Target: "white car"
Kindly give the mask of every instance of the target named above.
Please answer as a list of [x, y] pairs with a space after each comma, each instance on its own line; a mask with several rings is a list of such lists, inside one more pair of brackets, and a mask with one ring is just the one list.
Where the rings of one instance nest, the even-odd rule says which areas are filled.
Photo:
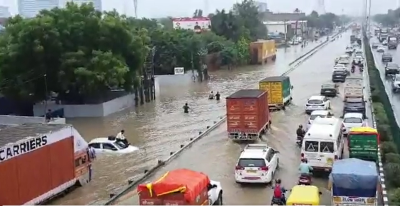
[[393, 78], [392, 87], [393, 92], [397, 92], [400, 91], [400, 74], [396, 74]]
[[362, 50], [358, 50], [355, 52], [355, 56], [361, 56], [362, 58], [363, 54]]
[[361, 113], [346, 113], [343, 118], [343, 125], [344, 127], [343, 134], [347, 135], [351, 128], [356, 127], [361, 127], [365, 126], [364, 120], [363, 118], [363, 114]]
[[347, 55], [342, 55], [342, 57], [341, 55], [337, 61], [337, 64], [341, 64], [346, 65], [350, 63], [350, 57]]
[[351, 46], [347, 46], [349, 47], [346, 47], [346, 49], [345, 53], [351, 54], [355, 51], [354, 50]]
[[90, 141], [88, 146], [94, 149], [96, 153], [107, 153], [124, 154], [131, 153], [136, 151], [140, 149], [139, 148], [128, 144], [128, 145], [120, 141], [116, 141], [114, 136], [110, 136], [108, 137], [104, 137], [96, 138]]
[[326, 118], [324, 117], [330, 116], [332, 115], [330, 111], [326, 110], [316, 110], [310, 113], [312, 114], [309, 117], [309, 119], [307, 125], [307, 129], [309, 129], [313, 122], [317, 117]]
[[312, 113], [312, 111], [319, 110], [329, 110], [330, 108], [330, 101], [327, 97], [323, 96], [311, 96], [308, 100], [306, 104], [305, 111], [308, 114]]
[[217, 181], [210, 180], [211, 189], [210, 187], [208, 191], [208, 196], [210, 201], [210, 205], [223, 205], [223, 191], [221, 183]]
[[272, 182], [274, 175], [276, 171], [279, 166], [279, 160], [278, 151], [277, 151], [265, 144], [248, 144], [245, 148], [241, 153], [238, 161], [235, 168], [235, 179], [237, 183], [268, 183]]
[[377, 48], [377, 52], [378, 52], [382, 53], [386, 51], [386, 48], [384, 46], [380, 46]]

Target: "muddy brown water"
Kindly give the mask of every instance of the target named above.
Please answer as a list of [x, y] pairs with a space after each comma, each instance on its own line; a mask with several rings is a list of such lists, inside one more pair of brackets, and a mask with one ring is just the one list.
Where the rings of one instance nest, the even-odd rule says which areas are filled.
[[[280, 75], [288, 69], [288, 63], [317, 45], [311, 42], [306, 48], [297, 47], [278, 50], [276, 63], [272, 64], [236, 68], [232, 71], [222, 70], [211, 73], [211, 80], [203, 83], [194, 83], [190, 80], [171, 77], [160, 77], [157, 85], [159, 89], [156, 101], [139, 107], [130, 109], [104, 118], [93, 118], [71, 119], [67, 121], [73, 124], [82, 135], [89, 141], [93, 138], [115, 134], [121, 129], [125, 129], [127, 139], [134, 145], [139, 147], [140, 151], [127, 155], [100, 155], [94, 165], [94, 172], [93, 181], [84, 187], [78, 188], [67, 195], [52, 202], [52, 204], [86, 204], [105, 201], [111, 192], [120, 190], [127, 185], [127, 180], [141, 176], [144, 170], [155, 165], [157, 160], [168, 158], [169, 152], [178, 150], [180, 144], [189, 142], [189, 138], [194, 136], [225, 114], [225, 101], [216, 102], [206, 99], [210, 91], [220, 91], [222, 99], [239, 89], [246, 88], [255, 88], [261, 78], [273, 75]], [[328, 81], [335, 56], [343, 53], [348, 38], [343, 38], [327, 46], [293, 72], [290, 76], [295, 87], [294, 96], [294, 105], [284, 112], [279, 112], [273, 115], [274, 128], [273, 132], [265, 137], [266, 141], [281, 151], [282, 158], [282, 168], [278, 175], [288, 175], [296, 172], [298, 163], [296, 151], [291, 144], [285, 144], [293, 135], [296, 125], [304, 123], [303, 106], [305, 101], [311, 94], [318, 93], [320, 84]], [[226, 190], [225, 202], [231, 204], [267, 204], [266, 191], [261, 191], [264, 200], [243, 197], [253, 189], [246, 190], [235, 185], [232, 178], [233, 170], [240, 146], [227, 140], [223, 123], [219, 128], [184, 153], [165, 168], [186, 167], [206, 172], [214, 179], [222, 182], [226, 188], [232, 187], [232, 191]], [[183, 114], [182, 107], [186, 101], [192, 109], [191, 114]], [[126, 196], [128, 204], [138, 204]], [[195, 166], [191, 164], [193, 158], [197, 158]], [[217, 163], [212, 159], [224, 160]]]

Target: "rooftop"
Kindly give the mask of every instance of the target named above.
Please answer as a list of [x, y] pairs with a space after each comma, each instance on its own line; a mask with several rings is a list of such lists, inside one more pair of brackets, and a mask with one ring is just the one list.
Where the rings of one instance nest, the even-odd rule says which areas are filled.
[[267, 77], [261, 80], [260, 82], [269, 82], [278, 81], [282, 81], [289, 78], [288, 76], [270, 76], [272, 77]]
[[66, 127], [68, 127], [71, 125], [63, 124], [43, 124], [36, 123], [32, 124], [12, 125], [0, 125], [0, 147], [2, 147], [10, 143], [16, 142], [20, 140], [26, 139], [29, 137], [35, 137], [39, 135], [43, 135], [52, 132], [58, 131]]
[[227, 99], [234, 98], [256, 98], [260, 96], [261, 95], [266, 92], [266, 91], [255, 89], [243, 89], [245, 90], [240, 90], [227, 97]]

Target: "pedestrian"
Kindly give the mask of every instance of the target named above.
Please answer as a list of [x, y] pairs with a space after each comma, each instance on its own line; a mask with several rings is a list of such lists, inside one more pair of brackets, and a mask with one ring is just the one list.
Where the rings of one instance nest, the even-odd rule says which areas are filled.
[[50, 109], [49, 108], [45, 115], [45, 119], [47, 123], [48, 122], [52, 119], [52, 110]]

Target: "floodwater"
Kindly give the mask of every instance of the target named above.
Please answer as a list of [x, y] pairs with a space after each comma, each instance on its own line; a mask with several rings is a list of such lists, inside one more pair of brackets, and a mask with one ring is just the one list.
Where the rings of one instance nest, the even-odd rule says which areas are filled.
[[[156, 101], [139, 107], [128, 110], [103, 118], [95, 118], [73, 119], [69, 120], [88, 141], [96, 137], [103, 137], [117, 133], [120, 129], [124, 129], [128, 140], [141, 149], [136, 153], [121, 156], [111, 155], [99, 156], [94, 165], [94, 172], [93, 181], [84, 187], [76, 189], [64, 197], [56, 200], [51, 204], [86, 204], [101, 201], [107, 199], [110, 193], [117, 191], [126, 186], [128, 179], [141, 177], [144, 170], [154, 166], [158, 159], [166, 159], [171, 151], [177, 151], [182, 143], [189, 142], [189, 138], [194, 136], [225, 114], [225, 101], [218, 102], [206, 99], [211, 91], [219, 91], [222, 99], [239, 89], [257, 87], [257, 83], [261, 78], [273, 75], [279, 75], [289, 69], [288, 64], [317, 45], [317, 43], [310, 43], [304, 48], [296, 47], [278, 50], [276, 62], [264, 65], [235, 68], [231, 71], [223, 70], [211, 73], [211, 81], [200, 83], [192, 81], [190, 75], [186, 77], [167, 76], [157, 78], [157, 92]], [[329, 72], [333, 62], [332, 51], [339, 54], [345, 47], [343, 43], [335, 42], [325, 47], [322, 52], [309, 60], [294, 73], [298, 74], [292, 81], [295, 86], [295, 103], [303, 102], [309, 92], [313, 91], [317, 92], [322, 79], [315, 81], [309, 78], [310, 72]], [[228, 153], [233, 153], [233, 159], [238, 155], [234, 151], [237, 146], [227, 142], [224, 133], [225, 123], [209, 137], [205, 138], [207, 144], [225, 144]], [[287, 115], [303, 116], [301, 111], [294, 106], [293, 111], [289, 110]], [[190, 114], [183, 114], [182, 107], [187, 102], [191, 108]], [[218, 146], [210, 147], [210, 154], [223, 155], [218, 150]], [[279, 119], [275, 114], [274, 121], [276, 126], [281, 124]], [[228, 171], [224, 176], [233, 173], [230, 167], [225, 167]], [[289, 138], [294, 131], [290, 132], [284, 135]], [[228, 158], [223, 164], [228, 164], [230, 160]], [[293, 130], [295, 126], [287, 125]], [[186, 152], [190, 153], [191, 149], [184, 152], [184, 157]], [[317, 61], [322, 57], [325, 61]], [[208, 163], [201, 166], [207, 168]], [[323, 64], [321, 68], [316, 65]], [[285, 165], [285, 159], [281, 162]], [[219, 139], [215, 139], [216, 134]], [[195, 143], [201, 145], [205, 143]], [[312, 91], [313, 84], [315, 87]]]
[[[290, 188], [297, 184], [298, 178], [298, 166], [300, 162], [300, 152], [295, 143], [296, 136], [295, 131], [300, 124], [306, 125], [308, 117], [304, 112], [304, 106], [308, 98], [313, 95], [319, 95], [320, 87], [323, 83], [327, 83], [331, 82], [332, 69], [334, 65], [334, 58], [344, 53], [345, 48], [350, 36], [346, 34], [340, 39], [331, 43], [323, 48], [312, 57], [292, 72], [289, 74], [293, 86], [294, 84], [293, 104], [284, 111], [276, 112], [272, 113], [272, 129], [264, 136], [260, 142], [265, 142], [280, 152], [280, 167], [274, 178], [281, 178], [283, 184], [286, 188]], [[245, 186], [237, 184], [234, 179], [234, 168], [241, 151], [245, 145], [241, 145], [230, 141], [227, 137], [226, 128], [226, 124], [223, 124], [193, 145], [192, 148], [172, 161], [167, 165], [155, 173], [149, 180], [153, 180], [170, 170], [180, 168], [186, 168], [203, 172], [209, 175], [211, 179], [221, 182], [224, 190], [223, 196], [225, 205], [269, 205], [274, 190], [269, 186]], [[327, 189], [327, 176], [322, 175], [321, 177], [313, 177], [313, 184], [320, 188], [322, 195], [322, 205], [327, 205], [331, 204], [330, 194]], [[338, 117], [342, 115], [343, 98], [340, 96], [331, 99], [331, 105], [334, 115]], [[133, 204], [138, 204], [138, 199], [134, 190], [128, 194], [121, 197], [116, 204], [124, 205]], [[343, 88], [339, 86], [339, 92]], [[252, 83], [254, 87], [257, 84]], [[259, 73], [260, 77], [263, 73]]]

